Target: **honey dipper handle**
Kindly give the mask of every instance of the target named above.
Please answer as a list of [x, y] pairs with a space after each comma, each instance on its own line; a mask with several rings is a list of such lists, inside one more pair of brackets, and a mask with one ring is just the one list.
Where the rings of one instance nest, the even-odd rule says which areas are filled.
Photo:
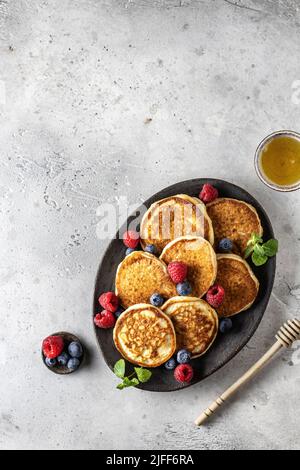
[[270, 361], [283, 346], [280, 341], [276, 341], [272, 347], [241, 377], [220, 396], [216, 400], [195, 420], [195, 424], [199, 426], [217, 410], [224, 402], [238, 391], [240, 387], [250, 380], [253, 377]]

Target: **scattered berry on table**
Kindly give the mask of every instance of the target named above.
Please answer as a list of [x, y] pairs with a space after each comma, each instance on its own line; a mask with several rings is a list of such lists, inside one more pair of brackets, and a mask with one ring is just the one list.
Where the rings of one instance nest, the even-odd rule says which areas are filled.
[[193, 377], [194, 374], [192, 366], [189, 364], [179, 364], [174, 371], [174, 376], [177, 381], [183, 383], [187, 383], [191, 381]]
[[57, 361], [60, 366], [66, 366], [70, 358], [70, 356], [65, 352], [63, 352], [58, 356]]
[[172, 370], [175, 369], [175, 368], [177, 364], [175, 358], [172, 358], [170, 359], [164, 364], [166, 369], [168, 370]]
[[58, 361], [54, 358], [50, 358], [46, 357], [45, 362], [48, 367], [52, 368], [56, 366], [57, 362]]
[[218, 247], [221, 252], [231, 252], [233, 248], [233, 242], [229, 239], [228, 238], [224, 238], [219, 241]]
[[115, 313], [115, 317], [118, 318], [119, 318], [119, 317], [124, 311], [125, 310], [121, 307], [119, 307], [117, 311]]
[[186, 364], [190, 362], [191, 358], [191, 353], [188, 351], [184, 349], [177, 351], [177, 362], [180, 364]]
[[77, 370], [80, 365], [80, 362], [78, 358], [73, 358], [69, 359], [69, 360], [67, 364], [68, 369], [73, 371]]
[[115, 325], [116, 320], [114, 314], [111, 312], [107, 310], [103, 310], [102, 312], [97, 314], [94, 319], [94, 322], [97, 327], [106, 329], [111, 328]]
[[164, 301], [164, 300], [163, 296], [158, 293], [155, 293], [151, 295], [150, 299], [150, 303], [154, 306], [159, 307], [163, 305]]
[[105, 292], [107, 293], [103, 293], [99, 298], [99, 302], [102, 307], [106, 310], [109, 310], [110, 312], [114, 312], [117, 310], [119, 301], [118, 302], [118, 297], [112, 292]]
[[140, 241], [140, 238], [138, 232], [130, 230], [131, 231], [126, 231], [123, 236], [123, 241], [126, 247], [127, 246], [129, 248], [135, 249], [138, 245]]
[[42, 348], [43, 352], [46, 357], [51, 359], [56, 358], [60, 355], [64, 348], [64, 342], [62, 337], [60, 336], [50, 336], [44, 340], [43, 343]]
[[144, 251], [155, 255], [157, 252], [156, 246], [152, 244], [148, 245], [147, 244], [145, 248]]
[[188, 284], [190, 283], [186, 281], [184, 282], [178, 283], [176, 286], [177, 293], [181, 296], [187, 296], [191, 294], [192, 293], [192, 289], [190, 284]]
[[224, 288], [220, 285], [218, 284], [214, 284], [208, 291], [206, 295], [206, 301], [214, 308], [218, 308], [222, 304], [224, 300], [225, 294]]
[[211, 202], [217, 198], [218, 198], [218, 190], [213, 186], [209, 184], [204, 184], [201, 191], [199, 195], [199, 197], [204, 203], [208, 203]]
[[68, 349], [69, 355], [74, 358], [78, 358], [82, 357], [83, 353], [83, 348], [81, 344], [79, 342], [75, 341], [69, 344]]
[[229, 318], [224, 318], [220, 320], [219, 329], [221, 333], [225, 333], [231, 330], [232, 329], [233, 323], [231, 319]]
[[172, 281], [176, 284], [181, 283], [186, 279], [187, 273], [187, 266], [185, 263], [178, 261], [173, 261], [175, 262], [170, 262], [168, 265], [168, 272]]
[[127, 256], [134, 252], [135, 251], [137, 251], [135, 249], [131, 248], [127, 248], [125, 253], [126, 255]]

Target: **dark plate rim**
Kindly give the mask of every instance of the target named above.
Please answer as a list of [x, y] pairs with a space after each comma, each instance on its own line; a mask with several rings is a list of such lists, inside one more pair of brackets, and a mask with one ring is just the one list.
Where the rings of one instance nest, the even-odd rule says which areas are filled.
[[[171, 390], [160, 390], [144, 388], [141, 386], [136, 386], [135, 388], [145, 392], [168, 393], [184, 390], [192, 386], [199, 384], [209, 377], [213, 375], [231, 361], [247, 344], [254, 335], [258, 328], [263, 318], [268, 305], [273, 288], [276, 272], [276, 255], [268, 260], [271, 269], [269, 293], [264, 298], [263, 309], [263, 313], [253, 325], [253, 328], [251, 333], [247, 335], [238, 348], [228, 357], [219, 363], [213, 372], [209, 373], [198, 380], [187, 384], [179, 384]], [[245, 189], [235, 184], [225, 180], [216, 178], [194, 178], [192, 179], [184, 180], [165, 187], [158, 191], [147, 199], [143, 204], [148, 207], [151, 203], [147, 203], [150, 201], [158, 194], [166, 190], [171, 191], [176, 188], [179, 184], [191, 184], [201, 181], [198, 185], [204, 184], [203, 181], [208, 183], [213, 181], [222, 184], [227, 184], [229, 185], [238, 191], [241, 191], [255, 201], [256, 207], [263, 215], [270, 229], [271, 236], [274, 237], [274, 231], [270, 219], [261, 203]], [[106, 355], [98, 338], [97, 333], [97, 328], [94, 323], [95, 304], [95, 300], [97, 296], [97, 285], [102, 264], [107, 251], [109, 250], [115, 239], [111, 239], [109, 243], [106, 247], [100, 259], [95, 279], [94, 285], [92, 309], [93, 314], [92, 319], [94, 335], [99, 349], [107, 366], [113, 373], [113, 368], [106, 358]], [[125, 222], [118, 230], [116, 235], [126, 226], [127, 222], [131, 216], [130, 214]]]

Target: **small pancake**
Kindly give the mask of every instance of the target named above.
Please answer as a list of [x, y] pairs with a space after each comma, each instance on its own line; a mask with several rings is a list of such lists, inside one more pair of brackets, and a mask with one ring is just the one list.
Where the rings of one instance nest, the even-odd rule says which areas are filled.
[[187, 235], [200, 236], [206, 238], [212, 245], [214, 242], [214, 235], [211, 221], [207, 214], [205, 205], [198, 199], [184, 194], [180, 194], [160, 200], [154, 203], [145, 214], [142, 220], [140, 233], [141, 239], [141, 244], [144, 249], [147, 244], [154, 244], [159, 254], [169, 242], [178, 237]]
[[263, 230], [258, 214], [255, 208], [249, 204], [239, 200], [228, 198], [218, 198], [207, 205], [207, 212], [211, 219], [213, 226], [215, 238], [215, 247], [217, 251], [219, 241], [223, 238], [228, 238], [232, 240], [233, 244], [233, 252], [241, 256], [244, 256], [248, 240], [250, 239], [252, 232], [262, 236]]
[[227, 317], [235, 315], [251, 307], [257, 296], [259, 288], [259, 282], [246, 261], [242, 258], [236, 255], [230, 254], [218, 254], [217, 259], [218, 269], [216, 283], [221, 285], [225, 291], [225, 297], [223, 303], [217, 310], [218, 314], [223, 317]]
[[139, 304], [131, 307], [121, 314], [116, 323], [113, 333], [113, 337], [115, 345], [124, 358], [134, 364], [147, 367], [158, 367], [172, 357], [176, 349], [176, 337], [174, 328], [172, 322], [167, 315], [157, 308], [151, 305], [145, 304]]
[[174, 297], [165, 303], [162, 309], [171, 319], [174, 325], [176, 334], [177, 350], [186, 349], [192, 354], [192, 358], [198, 357], [204, 354], [212, 345], [218, 333], [218, 316], [216, 312], [208, 303], [201, 299], [190, 297]]
[[161, 260], [168, 264], [173, 261], [183, 261], [188, 267], [188, 273], [187, 278], [192, 287], [192, 295], [201, 298], [207, 291], [214, 282], [216, 277], [217, 269], [216, 255], [211, 245], [208, 241], [201, 237], [186, 236], [184, 237], [179, 237], [168, 244], [164, 249], [160, 257]]
[[116, 277], [116, 293], [120, 300], [121, 305], [126, 308], [139, 303], [149, 303], [152, 293], [159, 293], [166, 299], [176, 295], [176, 288], [174, 284], [171, 280], [168, 274], [166, 265], [160, 260], [151, 254], [140, 251], [135, 251], [126, 257], [118, 267]]

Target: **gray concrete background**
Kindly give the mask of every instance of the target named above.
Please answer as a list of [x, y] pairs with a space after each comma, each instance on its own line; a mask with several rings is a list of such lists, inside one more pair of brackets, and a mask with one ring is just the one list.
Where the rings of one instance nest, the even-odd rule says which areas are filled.
[[[192, 421], [211, 400], [251, 365], [272, 343], [274, 334], [283, 321], [299, 313], [300, 291], [299, 245], [299, 211], [300, 193], [280, 194], [267, 189], [256, 177], [253, 166], [253, 156], [257, 143], [269, 132], [283, 127], [299, 131], [300, 105], [300, 81], [299, 0], [227, 0], [131, 0], [0, 0], [0, 201], [1, 221], [0, 306], [1, 316], [0, 339], [0, 448], [207, 449], [297, 449], [300, 441], [299, 416], [300, 356], [299, 343], [281, 357], [204, 428], [196, 429]], [[154, 394], [133, 390], [120, 392], [115, 389], [117, 381], [105, 365], [95, 343], [91, 321], [91, 306], [94, 280], [99, 259], [108, 242], [96, 239], [97, 207], [104, 201], [116, 203], [120, 196], [126, 196], [131, 203], [140, 202], [165, 186], [184, 179], [207, 176], [223, 178], [243, 186], [259, 199], [270, 216], [281, 245], [274, 291], [262, 324], [248, 346], [228, 365], [204, 382], [185, 391], [167, 394]], [[90, 350], [91, 360], [88, 366], [73, 376], [62, 378], [49, 373], [41, 362], [39, 349], [42, 337], [64, 328], [80, 335]]]

